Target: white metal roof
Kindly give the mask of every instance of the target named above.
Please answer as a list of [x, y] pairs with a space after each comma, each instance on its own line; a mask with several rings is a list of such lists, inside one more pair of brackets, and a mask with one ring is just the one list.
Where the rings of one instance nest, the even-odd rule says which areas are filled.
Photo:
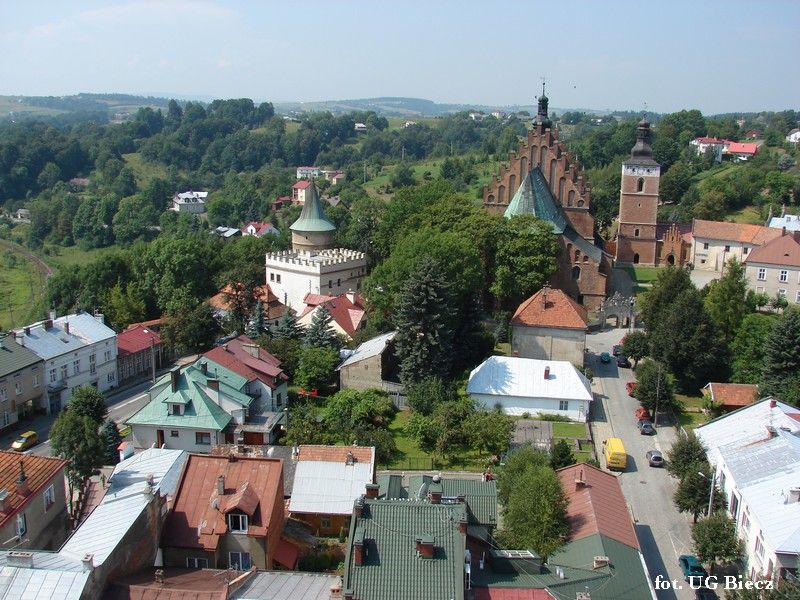
[[[470, 394], [475, 394], [529, 398], [583, 400], [592, 401], [591, 382], [568, 361], [551, 361], [501, 356], [491, 356], [471, 372], [466, 392]], [[549, 378], [544, 378], [545, 367], [549, 367]]]
[[282, 572], [258, 572], [250, 578], [235, 592], [230, 597], [236, 600], [294, 600], [302, 598], [304, 600], [329, 600], [331, 596], [331, 587], [335, 585], [341, 586], [342, 582], [340, 576], [319, 573]]
[[69, 571], [7, 566], [3, 566], [0, 570], [0, 599], [7, 600], [80, 600], [91, 572], [82, 569]]
[[373, 464], [369, 462], [356, 462], [350, 465], [343, 462], [315, 461], [299, 461], [296, 466], [292, 494], [289, 508], [290, 512], [302, 513], [335, 514], [348, 515], [352, 513], [354, 501], [365, 493], [365, 486], [372, 481]]
[[[61, 317], [53, 321], [53, 327], [45, 328], [45, 320], [28, 326], [30, 333], [25, 335], [25, 328], [17, 330], [17, 336], [22, 335], [24, 339], [23, 345], [45, 360], [50, 359], [95, 343], [115, 338], [116, 334], [113, 330], [88, 313], [80, 313]], [[65, 329], [69, 322], [69, 334]]]
[[381, 354], [384, 350], [389, 342], [395, 337], [398, 331], [393, 331], [366, 341], [358, 346], [337, 368], [337, 371], [344, 367]]

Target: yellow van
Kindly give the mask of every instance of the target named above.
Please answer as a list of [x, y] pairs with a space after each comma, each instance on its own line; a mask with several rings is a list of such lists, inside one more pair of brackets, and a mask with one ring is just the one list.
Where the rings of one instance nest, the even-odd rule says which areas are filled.
[[21, 434], [13, 443], [11, 447], [12, 450], [20, 452], [25, 450], [37, 444], [38, 442], [38, 434], [33, 431], [28, 431]]
[[604, 446], [604, 454], [606, 463], [606, 467], [610, 470], [618, 469], [624, 471], [627, 463], [627, 454], [623, 443], [620, 438], [609, 438], [603, 442]]

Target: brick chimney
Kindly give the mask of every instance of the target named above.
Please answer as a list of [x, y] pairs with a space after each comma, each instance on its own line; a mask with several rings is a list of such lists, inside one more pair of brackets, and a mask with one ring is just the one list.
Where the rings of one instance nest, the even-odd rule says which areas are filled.
[[379, 490], [379, 484], [369, 483], [366, 486], [366, 498], [377, 498]]
[[415, 541], [416, 545], [416, 550], [419, 554], [421, 558], [433, 558], [434, 554], [434, 539], [432, 535], [426, 535], [428, 534], [417, 537]]
[[430, 493], [430, 502], [433, 504], [439, 504], [441, 503], [442, 493], [440, 489], [436, 490], [431, 490]]
[[70, 325], [68, 321], [65, 321], [64, 326], [64, 330], [66, 334], [70, 334]]
[[219, 475], [217, 479], [216, 486], [216, 490], [218, 495], [225, 495], [225, 476], [223, 475]]
[[16, 481], [16, 490], [18, 494], [24, 497], [30, 496], [30, 490], [29, 486], [27, 482], [27, 477], [24, 471], [24, 467], [23, 460], [19, 460], [20, 473]]
[[53, 326], [53, 319], [47, 319], [45, 322], [45, 329], [47, 330], [52, 328]]
[[0, 492], [0, 512], [6, 513], [6, 511], [11, 509], [10, 502], [8, 498], [8, 491], [3, 488]]
[[364, 531], [363, 527], [359, 527], [354, 531], [353, 546], [354, 565], [359, 566], [363, 565], [365, 556], [364, 541], [365, 543], [364, 535]]
[[576, 489], [580, 489], [586, 485], [586, 482], [584, 478], [584, 471], [582, 466], [577, 473], [574, 481]]
[[24, 327], [24, 332], [26, 336], [29, 336], [30, 334], [30, 328], [31, 327], [28, 326]]
[[203, 375], [207, 375], [208, 371], [208, 366], [207, 362], [202, 362], [200, 365], [201, 371]]
[[180, 367], [175, 367], [170, 371], [170, 375], [171, 387], [172, 392], [176, 392], [178, 387], [178, 383], [180, 372]]
[[545, 380], [549, 380], [550, 376], [550, 368], [549, 366], [545, 366], [544, 373], [544, 378]]
[[777, 401], [773, 398], [771, 398], [769, 402], [769, 408], [772, 409], [776, 408], [777, 405]]

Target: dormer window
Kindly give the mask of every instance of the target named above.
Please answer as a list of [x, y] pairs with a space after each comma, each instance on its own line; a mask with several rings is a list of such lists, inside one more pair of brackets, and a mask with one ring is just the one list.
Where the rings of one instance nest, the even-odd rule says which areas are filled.
[[228, 524], [229, 530], [233, 533], [247, 533], [248, 527], [248, 516], [243, 514], [232, 514], [234, 513], [228, 515]]
[[183, 414], [183, 406], [180, 404], [174, 404], [174, 403], [169, 405], [170, 407], [170, 414], [176, 416], [182, 416]]

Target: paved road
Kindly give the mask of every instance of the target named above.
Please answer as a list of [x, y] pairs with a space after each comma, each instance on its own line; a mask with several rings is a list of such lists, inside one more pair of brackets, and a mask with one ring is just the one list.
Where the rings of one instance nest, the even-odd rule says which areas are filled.
[[619, 369], [615, 363], [602, 364], [599, 359], [600, 352], [610, 352], [624, 335], [626, 330], [613, 330], [587, 335], [587, 346], [590, 350], [589, 363], [594, 373], [593, 389], [597, 400], [593, 408], [591, 427], [598, 450], [598, 455], [602, 456], [602, 440], [612, 436], [622, 438], [628, 454], [628, 467], [618, 478], [634, 519], [637, 536], [652, 578], [661, 575], [667, 579], [677, 579], [688, 589], [656, 591], [660, 600], [688, 600], [695, 597], [683, 580], [677, 564], [677, 556], [691, 552], [690, 521], [684, 514], [678, 513], [672, 500], [677, 483], [664, 469], [650, 468], [644, 458], [648, 449], [657, 449], [666, 454], [676, 438], [676, 430], [670, 426], [659, 427], [656, 436], [643, 436], [639, 434], [634, 415], [638, 403], [627, 395], [624, 384], [635, 379], [630, 369]]

